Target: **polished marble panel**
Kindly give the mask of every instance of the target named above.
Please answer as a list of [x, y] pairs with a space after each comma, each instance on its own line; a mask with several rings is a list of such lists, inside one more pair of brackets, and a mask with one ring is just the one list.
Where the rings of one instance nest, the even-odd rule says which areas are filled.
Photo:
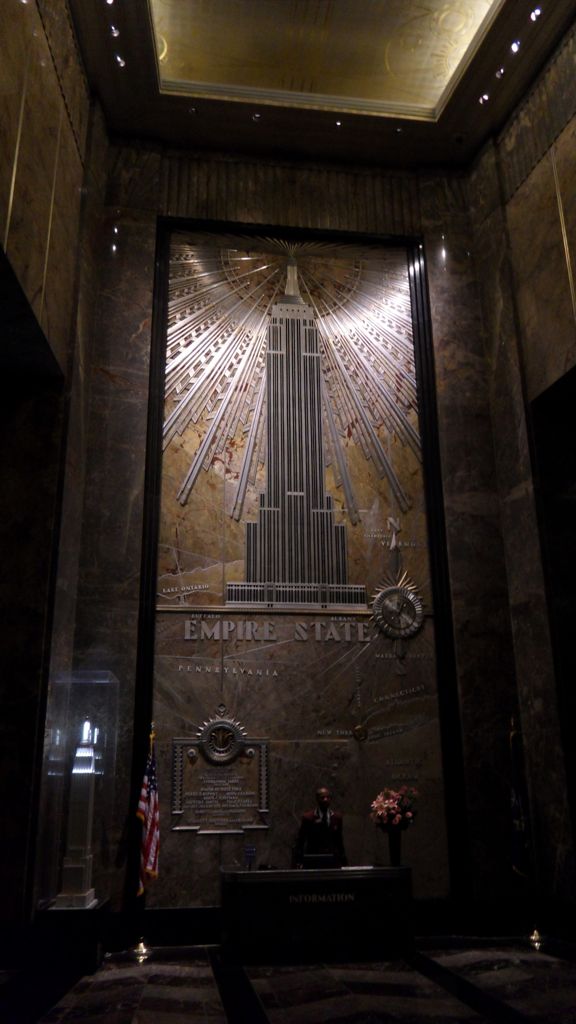
[[[463, 736], [463, 754], [472, 868], [478, 891], [490, 898], [494, 884], [504, 890], [508, 881], [500, 844], [493, 837], [506, 831], [509, 813], [508, 760], [506, 738], [515, 698], [511, 640], [507, 608], [506, 570], [500, 528], [500, 512], [490, 412], [489, 378], [484, 349], [484, 336], [466, 188], [462, 179], [446, 183], [428, 178], [423, 194], [423, 214], [433, 337], [441, 467], [452, 600], [459, 707]], [[483, 823], [487, 807], [496, 825], [494, 833], [486, 830]], [[500, 683], [497, 688], [486, 684], [497, 675]], [[494, 194], [481, 203], [490, 207], [494, 202]]]
[[80, 210], [83, 170], [67, 119], [63, 119], [61, 127], [49, 242], [43, 287], [43, 300], [41, 310], [41, 324], [63, 371], [68, 372], [71, 351], [74, 307], [77, 299], [78, 279], [76, 270], [78, 263], [78, 242], [80, 222]]
[[94, 668], [112, 671], [120, 682], [115, 814], [109, 822], [111, 894], [118, 901], [124, 884], [126, 815], [132, 813], [130, 783], [132, 756], [144, 488], [146, 430], [148, 410], [148, 379], [155, 236], [155, 220], [148, 215], [120, 214], [107, 208], [94, 228], [101, 265], [95, 327], [86, 367], [90, 398], [86, 427], [86, 478], [83, 511], [83, 540], [80, 558], [75, 643], [75, 663], [77, 668]]
[[576, 363], [576, 180], [574, 154], [576, 150], [576, 118], [575, 116], [555, 143], [554, 154], [556, 163], [558, 191], [564, 219], [566, 252], [572, 299], [573, 331], [567, 334], [564, 351], [559, 355], [564, 358], [560, 365], [560, 376], [572, 368]]
[[[251, 161], [232, 157], [179, 154], [167, 151], [160, 163], [159, 198], [162, 212], [168, 215], [242, 223], [284, 225], [319, 229], [405, 235], [416, 234], [420, 228], [420, 183], [416, 174], [407, 173], [403, 175], [382, 171], [314, 165], [309, 166], [267, 161]], [[117, 151], [115, 180], [110, 201], [130, 202], [132, 193], [148, 196], [146, 171], [154, 155], [143, 150], [123, 148]]]
[[556, 52], [528, 94], [518, 107], [499, 140], [501, 152], [501, 174], [503, 191], [506, 202], [511, 198], [536, 165], [544, 158], [556, 138], [576, 113], [576, 77], [573, 72], [576, 52], [576, 30], [573, 25], [565, 36]]
[[[89, 379], [86, 371], [97, 293], [94, 225], [97, 219], [104, 192], [103, 180], [107, 149], [99, 120], [91, 132], [90, 173], [84, 208], [84, 230], [79, 254], [69, 238], [69, 252], [62, 251], [63, 264], [69, 267], [63, 283], [70, 285], [77, 275], [78, 285], [72, 358], [69, 365], [70, 398], [65, 459], [65, 484], [63, 489], [50, 664], [50, 675], [46, 713], [46, 742], [39, 816], [42, 823], [42, 854], [37, 863], [34, 906], [57, 895], [62, 841], [66, 820], [63, 811], [67, 783], [63, 773], [53, 772], [51, 762], [56, 741], [66, 726], [70, 682], [73, 664], [75, 623], [86, 465], [86, 457]], [[70, 154], [72, 177], [79, 165], [76, 151], [66, 130], [61, 151], [61, 160]], [[46, 295], [47, 311], [52, 309], [52, 281], [56, 276], [61, 281], [58, 263], [51, 259]], [[65, 196], [61, 196], [56, 218], [64, 220]], [[68, 233], [63, 232], [60, 243], [56, 240], [56, 248], [65, 248]], [[71, 207], [80, 202], [80, 192], [71, 197]], [[64, 305], [68, 296], [62, 291]], [[58, 322], [63, 323], [58, 310]]]
[[[473, 207], [475, 226], [474, 249], [484, 317], [495, 456], [500, 498], [500, 522], [505, 552], [505, 582], [508, 588], [518, 699], [517, 717], [523, 732], [525, 760], [532, 805], [530, 811], [538, 849], [540, 880], [552, 892], [571, 891], [572, 863], [569, 851], [569, 831], [554, 675], [526, 417], [524, 373], [543, 380], [564, 357], [569, 331], [562, 337], [554, 332], [558, 311], [544, 295], [544, 283], [553, 273], [545, 258], [551, 244], [555, 249], [556, 278], [554, 295], [562, 291], [561, 310], [568, 325], [568, 278], [563, 258], [550, 153], [513, 198], [510, 224], [519, 227], [512, 245], [512, 262], [504, 209], [480, 202]], [[490, 150], [477, 165], [469, 186], [477, 196], [490, 190], [495, 170]], [[522, 279], [520, 318], [516, 316], [515, 277]], [[539, 205], [531, 205], [535, 195], [546, 198], [549, 223]], [[531, 279], [526, 275], [529, 269], [540, 293], [530, 295]], [[533, 311], [533, 321], [525, 320], [527, 303]], [[538, 240], [549, 233], [542, 251], [538, 252]], [[557, 798], [549, 801], [551, 779]]]
[[89, 91], [82, 64], [78, 58], [77, 44], [66, 0], [37, 0], [40, 13], [50, 48], [51, 53], [65, 101], [76, 144], [77, 154], [82, 158], [84, 153], [88, 128], [90, 103]]
[[41, 315], [45, 260], [48, 240], [52, 194], [62, 101], [48, 46], [39, 17], [36, 12], [36, 23], [30, 39], [29, 67], [24, 106], [22, 129], [12, 211], [6, 252], [38, 320]]
[[548, 153], [509, 202], [507, 209], [516, 300], [521, 332], [523, 358], [527, 395], [530, 401], [561, 376], [565, 369], [567, 351], [574, 352], [576, 332], [567, 265], [560, 220], [552, 153]]
[[3, 3], [0, 7], [0, 202], [0, 240], [3, 245], [10, 202], [10, 192], [14, 163], [16, 156], [22, 91], [25, 83], [27, 58], [29, 52], [34, 21], [34, 15], [27, 6], [19, 4], [12, 6]]

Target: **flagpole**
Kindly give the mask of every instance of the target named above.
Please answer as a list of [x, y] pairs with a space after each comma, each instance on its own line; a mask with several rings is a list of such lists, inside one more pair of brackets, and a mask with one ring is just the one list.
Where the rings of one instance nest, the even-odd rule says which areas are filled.
[[140, 868], [137, 895], [144, 895], [147, 883], [158, 876], [158, 866], [160, 834], [159, 802], [158, 797], [154, 723], [152, 720], [149, 735], [149, 749], [136, 814], [142, 823], [140, 850]]

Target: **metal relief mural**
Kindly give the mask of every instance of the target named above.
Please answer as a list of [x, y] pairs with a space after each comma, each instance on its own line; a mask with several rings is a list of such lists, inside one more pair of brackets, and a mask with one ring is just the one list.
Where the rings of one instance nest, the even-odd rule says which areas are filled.
[[155, 717], [166, 787], [171, 788], [170, 833], [163, 844], [170, 874], [157, 888], [159, 904], [217, 903], [218, 864], [242, 865], [249, 848], [258, 862], [289, 867], [295, 830], [318, 785], [328, 784], [345, 816], [349, 863], [369, 863], [378, 858], [377, 837], [368, 818], [370, 802], [384, 785], [416, 784], [423, 794], [415, 851], [428, 847], [420, 866], [419, 887], [424, 894], [442, 894], [446, 881], [433, 629], [407, 257], [403, 249], [216, 235], [192, 231], [173, 234], [168, 287], [163, 468], [156, 613]]

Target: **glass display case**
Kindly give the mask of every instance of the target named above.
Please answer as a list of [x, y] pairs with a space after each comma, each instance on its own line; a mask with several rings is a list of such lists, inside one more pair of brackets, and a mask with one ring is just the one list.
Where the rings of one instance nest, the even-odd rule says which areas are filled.
[[114, 798], [118, 699], [118, 681], [112, 672], [99, 670], [85, 670], [59, 676], [50, 691], [44, 753], [42, 796], [41, 800], [37, 881], [38, 906], [43, 909], [89, 909], [97, 907], [108, 895], [107, 868], [107, 830]]

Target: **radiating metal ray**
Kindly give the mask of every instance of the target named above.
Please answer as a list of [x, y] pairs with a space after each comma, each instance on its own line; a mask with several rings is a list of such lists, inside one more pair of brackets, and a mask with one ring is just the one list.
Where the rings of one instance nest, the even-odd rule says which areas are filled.
[[[176, 497], [181, 504], [185, 504], [199, 472], [217, 435], [220, 425], [227, 411], [229, 403], [235, 391], [238, 396], [241, 392], [246, 367], [250, 368], [253, 362], [255, 353], [254, 347], [246, 349], [243, 355], [234, 380], [230, 384], [228, 390], [223, 396], [220, 404], [220, 408], [196, 453], [188, 473]], [[263, 345], [264, 339], [264, 328], [268, 311], [264, 311], [261, 318], [256, 331], [256, 337], [260, 336], [260, 344]]]
[[[350, 424], [361, 439], [362, 446], [368, 459], [372, 458], [381, 476], [386, 476], [390, 484], [393, 494], [402, 510], [406, 511], [410, 504], [408, 497], [404, 491], [373, 426], [367, 414], [362, 397], [354, 383], [353, 377], [347, 373], [340, 356], [335, 346], [330, 347], [330, 339], [324, 335], [324, 325], [319, 320], [319, 330], [324, 339], [324, 351], [333, 368], [338, 379], [342, 394], [346, 395], [353, 412], [350, 418]], [[310, 302], [315, 309], [315, 298], [308, 292]]]
[[406, 273], [400, 257], [366, 245], [341, 246], [324, 242], [297, 242], [271, 238], [218, 237], [196, 232], [193, 237], [178, 234], [171, 255], [167, 341], [165, 447], [192, 423], [206, 422], [206, 428], [178, 493], [178, 500], [185, 505], [202, 468], [206, 469], [240, 430], [244, 435], [243, 456], [228, 514], [240, 520], [248, 487], [255, 485], [257, 469], [264, 462], [266, 394], [264, 369], [267, 315], [283, 283], [288, 258], [297, 257], [302, 297], [313, 307], [321, 340], [323, 417], [327, 464], [332, 463], [337, 486], [342, 486], [347, 516], [357, 523], [359, 514], [343, 445], [343, 436], [351, 436], [388, 483], [400, 509], [410, 505], [377, 431], [383, 427], [419, 456], [420, 445], [417, 427], [417, 396], [411, 335], [412, 329]]

